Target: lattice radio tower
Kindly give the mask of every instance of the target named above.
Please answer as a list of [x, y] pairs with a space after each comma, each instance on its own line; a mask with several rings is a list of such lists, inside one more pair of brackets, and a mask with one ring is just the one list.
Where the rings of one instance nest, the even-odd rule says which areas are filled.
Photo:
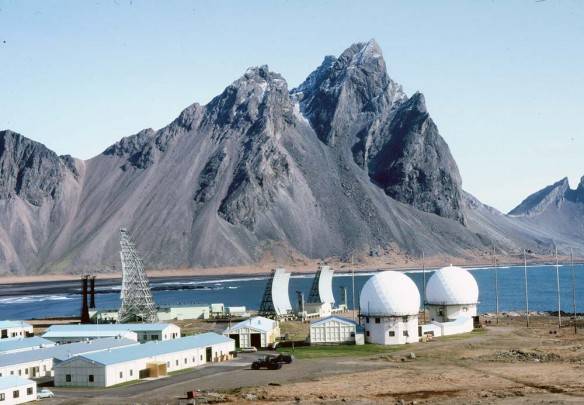
[[120, 244], [122, 248], [120, 254], [121, 258], [123, 279], [122, 282], [121, 299], [122, 303], [118, 313], [118, 322], [122, 323], [129, 322], [157, 322], [158, 320], [156, 308], [150, 288], [148, 280], [145, 273], [143, 263], [136, 251], [135, 245], [125, 227], [120, 229], [121, 237]]

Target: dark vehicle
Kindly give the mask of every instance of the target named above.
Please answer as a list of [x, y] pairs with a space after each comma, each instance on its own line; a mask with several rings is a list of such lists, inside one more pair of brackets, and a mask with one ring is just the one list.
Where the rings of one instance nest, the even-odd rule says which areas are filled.
[[289, 364], [293, 362], [294, 358], [290, 353], [281, 353], [276, 356], [275, 357], [277, 362], [282, 363]]
[[277, 356], [274, 356], [268, 355], [254, 361], [251, 366], [251, 369], [256, 370], [263, 369], [261, 368], [266, 368], [270, 370], [276, 370], [281, 368], [282, 367], [282, 363], [278, 361], [277, 360]]

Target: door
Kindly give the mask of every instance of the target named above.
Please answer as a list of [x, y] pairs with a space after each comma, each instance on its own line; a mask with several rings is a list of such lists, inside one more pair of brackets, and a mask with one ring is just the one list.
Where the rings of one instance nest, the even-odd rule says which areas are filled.
[[207, 347], [206, 350], [206, 362], [212, 362], [212, 347]]
[[240, 335], [238, 334], [230, 334], [229, 337], [235, 341], [235, 348], [238, 349], [240, 348]]
[[251, 333], [251, 346], [255, 347], [258, 349], [262, 348], [261, 347], [261, 334], [259, 333]]

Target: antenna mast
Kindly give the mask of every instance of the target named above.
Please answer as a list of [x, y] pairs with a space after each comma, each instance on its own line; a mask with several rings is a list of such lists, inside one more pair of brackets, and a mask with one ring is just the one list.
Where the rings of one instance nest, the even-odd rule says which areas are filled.
[[524, 250], [523, 248], [524, 266], [524, 276], [525, 296], [525, 301], [526, 315], [527, 327], [529, 327], [529, 310], [528, 289], [527, 268], [526, 252], [525, 248]]
[[558, 327], [561, 328], [561, 303], [560, 288], [559, 267], [558, 255], [557, 246], [554, 241], [555, 248], [556, 270], [556, 282], [557, 292], [558, 314]]
[[118, 313], [118, 323], [131, 322], [158, 322], [157, 312], [147, 277], [145, 273], [142, 260], [138, 255], [136, 251], [135, 245], [126, 229], [120, 229], [121, 238], [120, 240], [121, 250], [120, 254], [121, 258], [123, 279], [122, 282], [121, 299], [122, 303]]

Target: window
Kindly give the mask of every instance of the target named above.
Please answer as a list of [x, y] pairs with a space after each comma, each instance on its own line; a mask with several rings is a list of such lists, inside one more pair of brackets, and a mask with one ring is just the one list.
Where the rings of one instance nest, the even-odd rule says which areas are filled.
[[19, 390], [15, 390], [14, 392], [13, 390], [13, 398], [19, 398], [20, 394]]
[[368, 331], [366, 331], [366, 336], [369, 337], [370, 336], [370, 332]]
[[184, 359], [184, 364], [187, 364], [187, 358]]
[[124, 372], [120, 371], [119, 376], [119, 378], [123, 378], [123, 373]]
[[132, 368], [129, 372], [129, 375], [132, 376], [133, 376], [133, 372]]
[[5, 399], [5, 395], [4, 393], [0, 393], [0, 401], [4, 401]]
[[203, 355], [201, 353], [200, 357], [200, 361], [204, 360], [203, 359]]
[[389, 335], [390, 337], [394, 337], [395, 335], [395, 331], [389, 331]]
[[366, 323], [369, 323], [369, 317], [366, 317]]
[[158, 336], [156, 335], [151, 335], [151, 340], [158, 340]]
[[408, 331], [406, 330], [403, 331], [403, 336], [408, 337], [409, 335]]
[[18, 375], [21, 376], [22, 374], [22, 370], [19, 369], [18, 371]]
[[27, 395], [33, 395], [33, 389], [32, 387], [28, 387], [27, 390]]
[[177, 358], [176, 362], [176, 366], [180, 365], [179, 364], [179, 360]]
[[71, 376], [70, 374], [66, 374], [65, 378], [66, 382], [71, 382]]
[[94, 374], [93, 376], [92, 374], [88, 376], [88, 381], [90, 382], [94, 382]]
[[378, 324], [380, 323], [380, 318], [378, 317], [375, 318], [375, 323]]
[[196, 361], [196, 360], [195, 356], [193, 356], [192, 361], [194, 364]]

